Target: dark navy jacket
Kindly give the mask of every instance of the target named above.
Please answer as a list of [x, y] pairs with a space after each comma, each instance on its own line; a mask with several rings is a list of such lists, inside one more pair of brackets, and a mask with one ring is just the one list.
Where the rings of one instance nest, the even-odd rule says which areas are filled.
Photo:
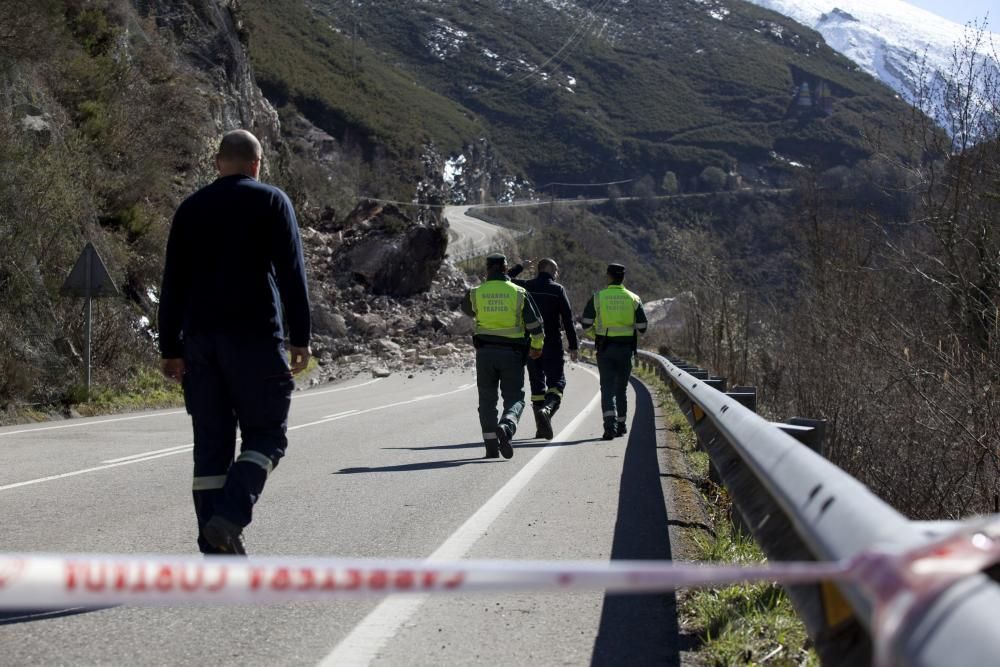
[[574, 326], [571, 306], [565, 288], [553, 279], [552, 275], [546, 272], [539, 272], [537, 276], [530, 280], [518, 280], [514, 278], [524, 269], [519, 263], [510, 270], [511, 281], [527, 290], [535, 302], [543, 321], [546, 347], [556, 346], [562, 349], [562, 338], [561, 329], [565, 330], [570, 350], [578, 350], [578, 340]]
[[182, 336], [203, 333], [219, 333], [243, 336], [269, 335], [279, 340], [284, 338], [282, 303], [287, 321], [291, 346], [306, 347], [310, 337], [310, 312], [304, 262], [298, 227], [292, 204], [286, 194], [276, 187], [261, 183], [247, 176], [235, 175], [220, 178], [187, 198], [175, 213], [169, 236], [159, 307], [159, 343], [162, 358], [183, 357]]

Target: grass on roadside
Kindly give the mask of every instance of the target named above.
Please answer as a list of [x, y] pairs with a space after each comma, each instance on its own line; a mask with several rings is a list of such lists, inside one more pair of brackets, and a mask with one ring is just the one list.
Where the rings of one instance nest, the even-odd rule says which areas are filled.
[[180, 385], [166, 380], [159, 372], [157, 368], [150, 367], [140, 369], [128, 378], [121, 387], [92, 387], [90, 400], [86, 402], [86, 391], [82, 385], [75, 386], [67, 392], [64, 402], [75, 409], [81, 416], [94, 416], [104, 414], [156, 408], [174, 407], [183, 404], [183, 395]]
[[[67, 393], [64, 399], [65, 404], [73, 408], [82, 416], [90, 416], [147, 409], [176, 407], [184, 404], [183, 392], [180, 385], [166, 380], [156, 367], [141, 368], [126, 380], [123, 386], [115, 387], [92, 387], [90, 400], [86, 401], [85, 388], [81, 385], [74, 386]], [[297, 377], [301, 378], [306, 377], [319, 366], [316, 356], [311, 356], [306, 369]]]
[[[780, 587], [771, 583], [752, 583], [717, 589], [694, 589], [679, 597], [679, 607], [683, 622], [696, 630], [703, 642], [700, 654], [708, 665], [742, 665], [819, 666], [818, 656], [809, 648], [809, 638], [788, 597]], [[697, 540], [699, 560], [750, 565], [764, 562], [766, 557], [752, 539], [736, 530], [723, 509], [713, 506], [711, 513], [716, 536]]]
[[[678, 607], [681, 624], [696, 633], [702, 642], [695, 658], [707, 665], [740, 665], [819, 666], [819, 659], [809, 647], [810, 640], [788, 597], [780, 587], [771, 583], [753, 583], [720, 588], [695, 589], [679, 592]], [[731, 505], [727, 491], [711, 483], [708, 478], [710, 461], [708, 454], [697, 447], [697, 438], [687, 420], [664, 385], [653, 374], [637, 369], [636, 375], [657, 389], [665, 414], [666, 426], [680, 441], [692, 473], [699, 480], [714, 534], [706, 534], [695, 540], [699, 561], [744, 564], [763, 563], [767, 558], [750, 537], [737, 530], [730, 519]]]

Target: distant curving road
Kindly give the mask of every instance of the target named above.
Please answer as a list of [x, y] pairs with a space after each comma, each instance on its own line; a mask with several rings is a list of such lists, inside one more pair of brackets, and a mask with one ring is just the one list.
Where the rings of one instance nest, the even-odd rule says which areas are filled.
[[453, 237], [449, 244], [449, 252], [454, 256], [460, 259], [485, 254], [498, 249], [498, 240], [501, 234], [508, 230], [472, 217], [466, 214], [472, 206], [447, 206], [444, 210], [444, 217], [448, 220]]

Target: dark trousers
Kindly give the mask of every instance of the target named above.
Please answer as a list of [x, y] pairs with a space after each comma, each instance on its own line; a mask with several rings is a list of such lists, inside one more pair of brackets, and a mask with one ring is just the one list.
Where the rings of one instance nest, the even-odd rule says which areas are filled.
[[542, 356], [538, 359], [528, 359], [527, 366], [529, 381], [531, 389], [531, 400], [534, 406], [540, 407], [546, 403], [556, 408], [560, 404], [563, 391], [566, 385], [564, 366], [563, 349], [561, 345], [544, 346]]
[[[183, 383], [186, 408], [192, 419], [194, 438], [194, 466], [193, 497], [199, 528], [198, 544], [204, 554], [215, 551], [201, 536], [201, 529], [215, 513], [244, 528], [251, 522], [253, 506], [260, 496], [268, 475], [284, 455], [287, 444], [287, 419], [294, 385], [283, 343], [271, 337], [243, 338], [218, 334], [185, 336], [184, 345], [185, 372]], [[240, 454], [234, 462], [237, 426], [241, 435]]]
[[628, 344], [608, 342], [597, 353], [597, 362], [600, 378], [602, 414], [605, 420], [616, 418], [620, 421], [624, 421], [627, 414], [627, 388], [633, 365], [633, 359], [634, 351], [630, 340]]
[[497, 347], [485, 345], [477, 348], [476, 359], [476, 375], [479, 398], [479, 417], [484, 439], [489, 440], [495, 439], [495, 430], [498, 424], [497, 405], [499, 384], [499, 394], [503, 400], [503, 413], [502, 418], [510, 423], [513, 433], [524, 409], [524, 352], [520, 349], [509, 347]]

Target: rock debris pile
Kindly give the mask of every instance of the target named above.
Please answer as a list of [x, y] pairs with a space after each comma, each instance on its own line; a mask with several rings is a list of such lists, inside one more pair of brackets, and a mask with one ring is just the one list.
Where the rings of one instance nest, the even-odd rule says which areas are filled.
[[473, 364], [471, 338], [474, 322], [460, 311], [460, 302], [470, 285], [465, 274], [447, 260], [447, 223], [425, 210], [413, 218], [394, 205], [364, 200], [342, 222], [320, 219], [302, 229], [313, 307], [313, 350], [319, 366], [310, 377], [313, 384], [367, 372], [377, 377], [417, 368], [437, 369]]

